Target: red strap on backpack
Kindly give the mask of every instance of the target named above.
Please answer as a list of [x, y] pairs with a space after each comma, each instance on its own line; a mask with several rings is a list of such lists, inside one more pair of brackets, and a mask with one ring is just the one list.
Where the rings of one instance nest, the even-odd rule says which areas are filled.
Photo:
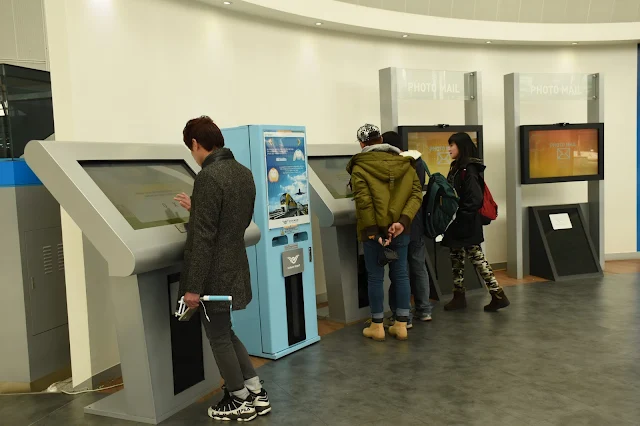
[[[492, 221], [497, 219], [498, 215], [498, 206], [493, 197], [486, 183], [483, 178], [483, 186], [484, 184], [483, 193], [483, 200], [482, 207], [478, 211], [478, 213], [487, 219]], [[463, 169], [461, 175], [463, 180], [465, 179], [466, 169]]]

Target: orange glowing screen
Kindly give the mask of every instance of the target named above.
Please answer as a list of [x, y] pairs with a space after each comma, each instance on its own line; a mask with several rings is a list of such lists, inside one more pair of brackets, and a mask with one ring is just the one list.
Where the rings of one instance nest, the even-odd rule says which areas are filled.
[[534, 130], [529, 132], [529, 175], [531, 179], [563, 177], [598, 175], [598, 129], [563, 129], [561, 130]]
[[[439, 172], [446, 177], [450, 169], [451, 159], [448, 151], [449, 147], [448, 139], [457, 132], [410, 132], [408, 135], [408, 149], [421, 152], [422, 158], [426, 163], [431, 173]], [[477, 132], [467, 132], [477, 147], [478, 139]]]

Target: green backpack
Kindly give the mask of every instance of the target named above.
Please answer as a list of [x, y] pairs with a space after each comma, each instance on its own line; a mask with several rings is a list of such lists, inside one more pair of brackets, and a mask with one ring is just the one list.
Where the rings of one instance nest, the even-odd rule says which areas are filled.
[[455, 189], [441, 173], [437, 173], [431, 174], [424, 160], [420, 160], [424, 163], [425, 170], [429, 178], [426, 190], [426, 194], [423, 198], [422, 206], [423, 212], [425, 236], [432, 239], [444, 234], [447, 229], [454, 219], [459, 206], [459, 198]]

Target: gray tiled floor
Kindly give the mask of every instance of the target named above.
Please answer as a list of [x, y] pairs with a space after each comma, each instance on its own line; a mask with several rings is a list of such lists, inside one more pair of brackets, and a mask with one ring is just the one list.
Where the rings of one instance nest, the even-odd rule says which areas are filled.
[[[495, 315], [481, 312], [486, 297], [480, 293], [469, 297], [469, 309], [463, 312], [445, 313], [437, 306], [432, 324], [415, 324], [408, 342], [389, 340], [378, 343], [361, 338], [361, 325], [345, 328], [324, 338], [320, 343], [259, 369], [259, 374], [266, 382], [274, 407], [272, 415], [255, 420], [254, 425], [477, 425], [534, 426], [640, 425], [640, 275], [608, 275], [605, 279], [565, 283], [540, 283], [506, 289], [513, 306]], [[83, 407], [101, 396], [93, 395], [77, 396], [44, 395], [34, 396], [0, 397], [0, 425], [134, 425], [125, 422], [83, 414]], [[167, 421], [163, 425], [210, 425], [205, 408], [214, 401], [195, 404]]]

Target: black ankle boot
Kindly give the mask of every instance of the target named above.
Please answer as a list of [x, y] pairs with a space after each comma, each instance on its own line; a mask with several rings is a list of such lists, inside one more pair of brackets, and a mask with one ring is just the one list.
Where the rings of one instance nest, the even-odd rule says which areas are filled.
[[447, 311], [451, 311], [456, 310], [463, 309], [467, 307], [465, 292], [464, 290], [462, 291], [454, 290], [453, 295], [453, 299], [443, 307]]
[[504, 308], [510, 305], [510, 302], [504, 292], [501, 288], [498, 292], [491, 292], [491, 302], [484, 307], [484, 311], [491, 312], [495, 312], [500, 309]]

